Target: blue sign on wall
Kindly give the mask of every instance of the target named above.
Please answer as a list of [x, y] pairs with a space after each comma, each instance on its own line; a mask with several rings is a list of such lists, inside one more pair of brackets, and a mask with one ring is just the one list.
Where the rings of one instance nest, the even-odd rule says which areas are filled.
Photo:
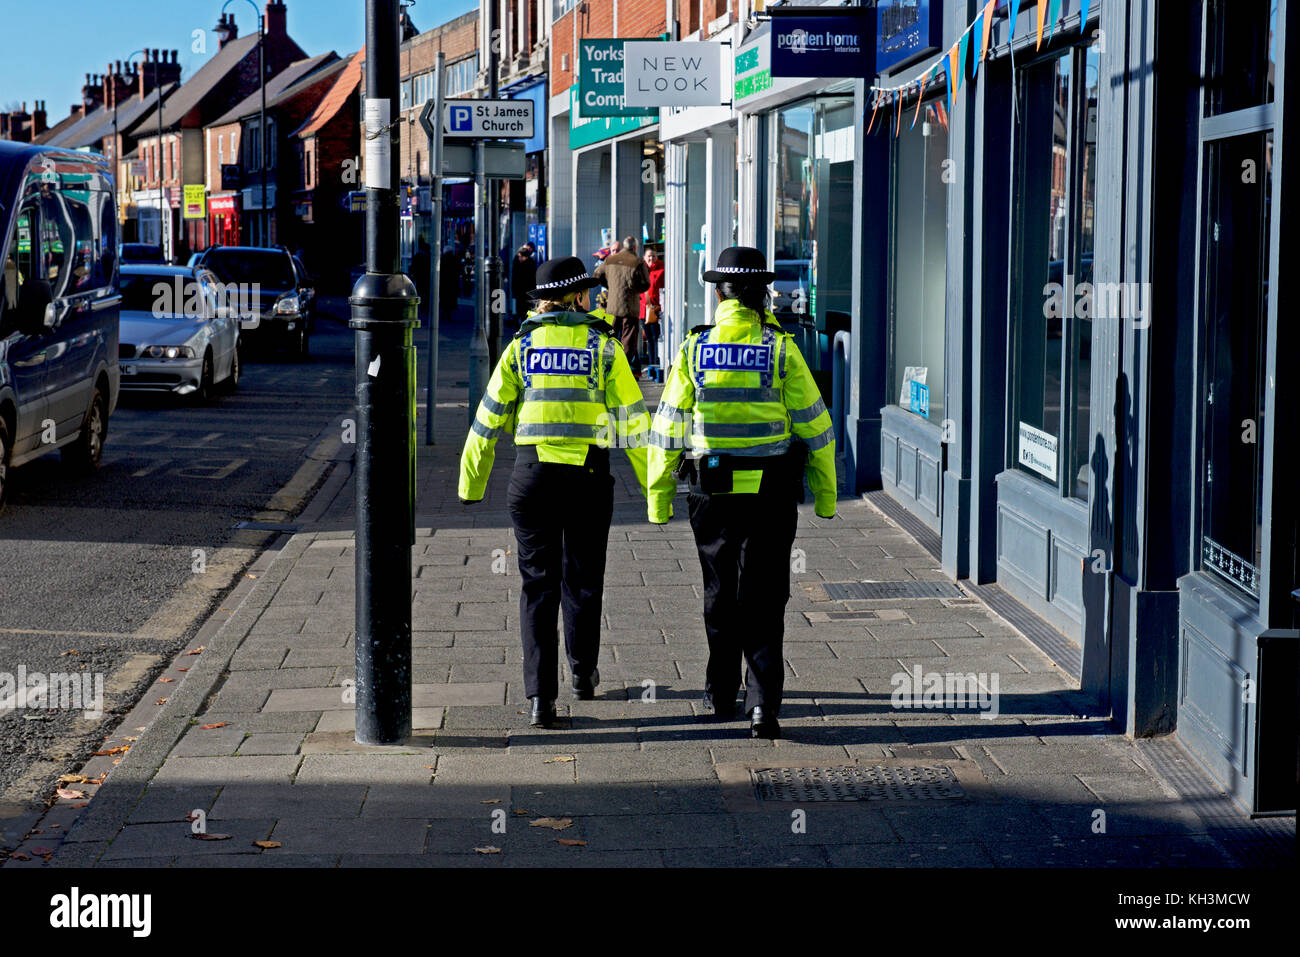
[[859, 15], [845, 15], [838, 12], [834, 15], [777, 15], [774, 7], [770, 48], [770, 76], [799, 78], [830, 77], [870, 78], [875, 76], [874, 51], [874, 22], [865, 7]]
[[925, 418], [929, 419], [929, 391], [928, 386], [913, 380], [910, 383], [910, 407], [911, 411]]
[[880, 0], [877, 6], [875, 62], [878, 72], [883, 73], [939, 50], [942, 40], [942, 0]]
[[532, 243], [536, 250], [535, 260], [539, 265], [547, 260], [548, 256], [547, 243], [547, 223], [533, 223], [528, 225], [528, 241]]
[[534, 103], [534, 114], [536, 121], [534, 126], [535, 134], [531, 139], [523, 140], [525, 154], [546, 150], [547, 130], [548, 126], [547, 111], [546, 81], [544, 78], [515, 87], [507, 89], [502, 93], [512, 99], [531, 99]]

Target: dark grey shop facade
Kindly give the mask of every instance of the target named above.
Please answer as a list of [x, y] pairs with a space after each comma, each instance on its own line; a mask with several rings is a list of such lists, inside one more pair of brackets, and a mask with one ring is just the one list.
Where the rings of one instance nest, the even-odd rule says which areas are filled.
[[[1298, 260], [1300, 141], [1286, 149], [1283, 104], [1300, 104], [1300, 68], [1288, 72], [1285, 37], [1300, 36], [1300, 0], [1061, 0], [1038, 46], [1036, 0], [1022, 0], [1013, 36], [1005, 0], [999, 0], [986, 59], [948, 102], [943, 82], [907, 99], [898, 136], [892, 123], [871, 125], [870, 83], [858, 83], [851, 363], [845, 427], [845, 468], [857, 491], [881, 489], [942, 540], [942, 567], [955, 578], [997, 585], [1079, 647], [1081, 687], [1130, 735], [1174, 734], [1239, 803], [1260, 813], [1294, 807], [1294, 789], [1271, 783], [1279, 749], [1295, 762], [1295, 673], [1298, 497], [1293, 490], [1300, 350], [1281, 269]], [[942, 17], [946, 50], [985, 7], [974, 0], [929, 0], [930, 16]], [[931, 51], [877, 79], [882, 87], [903, 83], [935, 59]], [[1291, 736], [1288, 749], [1274, 747], [1278, 731]]]

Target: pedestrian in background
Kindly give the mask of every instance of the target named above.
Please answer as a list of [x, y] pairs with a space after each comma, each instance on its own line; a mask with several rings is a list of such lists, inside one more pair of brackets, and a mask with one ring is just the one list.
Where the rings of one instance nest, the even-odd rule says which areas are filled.
[[441, 257], [439, 276], [439, 318], [442, 323], [449, 322], [458, 306], [461, 284], [461, 255], [459, 243], [444, 248]]
[[521, 325], [530, 310], [530, 295], [536, 284], [537, 265], [533, 257], [532, 247], [526, 243], [518, 248], [511, 263], [511, 290], [514, 303], [514, 315], [516, 323]]
[[416, 288], [421, 300], [419, 311], [422, 316], [428, 316], [431, 304], [430, 299], [430, 284], [432, 261], [430, 244], [424, 235], [419, 235], [417, 242], [417, 248], [410, 261], [410, 276]]
[[595, 271], [595, 278], [603, 283], [608, 291], [605, 311], [614, 318], [616, 332], [634, 373], [639, 379], [641, 366], [639, 353], [640, 333], [640, 294], [649, 288], [650, 283], [648, 270], [645, 263], [636, 256], [636, 240], [630, 236], [622, 240], [622, 249], [606, 258]]
[[[835, 515], [837, 492], [833, 422], [793, 337], [780, 328], [769, 308], [768, 285], [775, 279], [761, 250], [732, 246], [721, 252], [716, 269], [704, 273], [703, 281], [718, 284], [714, 326], [696, 326], [686, 338], [668, 376], [650, 433], [648, 518], [657, 525], [668, 522], [680, 464], [690, 484], [687, 504], [703, 573], [705, 627], [709, 650], [703, 706], [725, 721], [734, 716], [742, 655], [748, 667], [746, 703], [753, 738], [777, 738], [784, 683], [783, 618], [790, 593], [790, 563], [805, 472], [814, 495], [816, 515], [825, 519]], [[691, 455], [683, 462], [683, 445], [689, 445]]]
[[650, 364], [657, 366], [662, 364], [658, 349], [661, 331], [662, 294], [664, 286], [664, 267], [655, 249], [647, 244], [643, 258], [648, 271], [650, 286], [641, 296], [640, 317], [645, 338]]
[[577, 256], [549, 261], [538, 268], [535, 310], [503, 353], [476, 414], [462, 454], [458, 492], [461, 502], [472, 503], [483, 499], [500, 433], [510, 431], [515, 434], [516, 459], [507, 498], [518, 549], [518, 563], [523, 582], [520, 594], [520, 622], [526, 693], [531, 703], [530, 724], [549, 728], [554, 721], [558, 688], [557, 615], [563, 610], [565, 644], [575, 697], [590, 700], [599, 681], [598, 661], [607, 542], [612, 519], [614, 479], [610, 472], [610, 445], [625, 448], [643, 491], [646, 486], [648, 416], [640, 390], [609, 325], [590, 313], [588, 290], [598, 284]]

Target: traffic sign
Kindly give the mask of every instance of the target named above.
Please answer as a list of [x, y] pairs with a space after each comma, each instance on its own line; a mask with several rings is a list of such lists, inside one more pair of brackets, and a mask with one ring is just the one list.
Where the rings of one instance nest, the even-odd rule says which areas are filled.
[[481, 139], [503, 138], [514, 139], [530, 139], [535, 135], [534, 118], [534, 102], [530, 99], [509, 100], [469, 99], [450, 99], [445, 101], [443, 129], [446, 137]]
[[[483, 143], [485, 158], [485, 176], [489, 179], [525, 179], [526, 159], [523, 142], [492, 142]], [[475, 162], [476, 146], [468, 144], [444, 143], [441, 172], [444, 177], [472, 177], [476, 175]]]

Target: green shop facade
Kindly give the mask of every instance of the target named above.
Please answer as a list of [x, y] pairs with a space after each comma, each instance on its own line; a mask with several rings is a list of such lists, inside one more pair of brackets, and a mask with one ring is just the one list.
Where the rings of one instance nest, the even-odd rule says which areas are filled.
[[[827, 287], [844, 288], [850, 347], [843, 453], [846, 480], [857, 491], [882, 490], [941, 541], [941, 566], [953, 577], [1001, 589], [1049, 624], [1074, 648], [1080, 687], [1130, 736], [1172, 733], [1240, 804], [1258, 813], [1294, 810], [1296, 754], [1297, 498], [1287, 484], [1297, 423], [1297, 336], [1280, 271], [1295, 260], [1300, 202], [1300, 131], [1284, 124], [1286, 100], [1300, 106], [1300, 68], [1287, 71], [1286, 36], [1300, 36], [1300, 0], [1037, 0], [994, 4], [985, 57], [981, 21], [964, 45], [960, 38], [986, 8], [976, 0], [921, 1], [939, 36], [874, 79], [852, 83], [851, 175], [828, 186], [852, 197], [852, 259]], [[956, 44], [965, 78], [948, 89], [952, 62], [925, 86], [873, 115], [874, 88], [902, 87]], [[837, 109], [845, 93], [831, 88], [809, 102], [813, 111]], [[741, 236], [772, 245], [778, 234], [742, 224]], [[753, 202], [779, 220], [770, 191], [754, 189]]]

